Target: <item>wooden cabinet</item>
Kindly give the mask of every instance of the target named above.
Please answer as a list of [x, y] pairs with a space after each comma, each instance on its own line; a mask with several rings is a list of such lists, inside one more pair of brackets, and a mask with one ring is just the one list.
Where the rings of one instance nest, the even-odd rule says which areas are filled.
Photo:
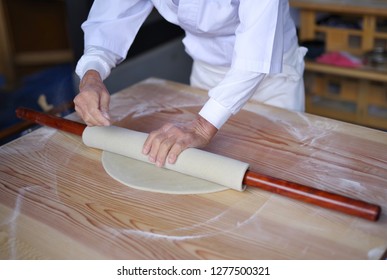
[[[380, 129], [387, 129], [387, 66], [381, 65], [377, 67], [371, 66], [363, 66], [359, 68], [348, 68], [319, 63], [307, 60], [305, 71], [306, 100], [306, 110], [310, 113]], [[300, 15], [299, 38], [301, 42], [312, 40], [320, 40], [324, 42], [326, 52], [344, 51], [361, 58], [367, 53], [378, 48], [387, 49], [387, 1], [345, 0], [290, 0], [290, 6], [299, 9]]]
[[20, 77], [45, 67], [56, 64], [72, 62], [73, 58], [72, 50], [69, 41], [67, 31], [66, 1], [62, 0], [41, 0], [37, 1], [27, 0], [0, 0], [0, 74], [5, 76], [6, 86], [13, 87]]

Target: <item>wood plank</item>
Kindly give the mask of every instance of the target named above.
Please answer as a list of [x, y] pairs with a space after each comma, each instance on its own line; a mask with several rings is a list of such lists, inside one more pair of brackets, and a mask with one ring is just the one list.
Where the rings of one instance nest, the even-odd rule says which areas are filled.
[[8, 31], [8, 19], [6, 11], [6, 8], [4, 4], [4, 0], [0, 0], [0, 74], [4, 74], [6, 81], [6, 87], [9, 88], [15, 83], [14, 65], [12, 57], [13, 51], [12, 46], [10, 42], [10, 35]]
[[301, 8], [307, 10], [312, 10], [322, 12], [328, 12], [344, 14], [354, 14], [361, 15], [366, 14], [380, 16], [387, 16], [387, 4], [384, 0], [379, 1], [375, 0], [371, 1], [365, 0], [289, 0], [290, 6], [297, 8]]
[[372, 81], [387, 82], [387, 76], [385, 71], [370, 70], [366, 67], [362, 68], [350, 68], [342, 67], [331, 65], [319, 63], [311, 61], [306, 61], [305, 65], [305, 69], [311, 71], [318, 72], [346, 77], [371, 80]]
[[65, 49], [63, 50], [37, 51], [35, 52], [22, 52], [15, 55], [15, 63], [20, 66], [24, 66], [39, 65], [50, 64], [67, 63], [73, 61], [73, 55], [72, 50]]
[[377, 27], [377, 21], [376, 17], [368, 15], [363, 17], [363, 34], [361, 42], [362, 42], [362, 46], [361, 48], [363, 52], [363, 54], [374, 49], [375, 43], [375, 34]]
[[300, 28], [300, 32], [299, 37], [300, 41], [313, 40], [315, 37], [315, 32], [317, 27], [316, 22], [316, 16], [314, 12], [310, 11], [301, 11], [300, 16], [300, 26], [302, 26], [302, 28]]

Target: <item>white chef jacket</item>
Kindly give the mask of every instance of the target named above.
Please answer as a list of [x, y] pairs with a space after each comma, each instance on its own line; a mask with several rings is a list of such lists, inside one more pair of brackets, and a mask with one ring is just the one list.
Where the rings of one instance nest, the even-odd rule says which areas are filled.
[[219, 129], [231, 115], [237, 113], [252, 95], [266, 74], [280, 73], [282, 69], [283, 54], [298, 42], [294, 24], [290, 16], [288, 0], [109, 0], [95, 0], [87, 20], [82, 26], [85, 33], [85, 53], [78, 63], [76, 71], [81, 78], [87, 70], [92, 69], [99, 71], [103, 80], [109, 75], [111, 69], [124, 59], [139, 29], [154, 6], [162, 16], [170, 22], [179, 25], [185, 32], [183, 43], [188, 54], [196, 61], [200, 61], [210, 65], [229, 68], [230, 70], [219, 85], [209, 90], [210, 99], [205, 105], [200, 114]]

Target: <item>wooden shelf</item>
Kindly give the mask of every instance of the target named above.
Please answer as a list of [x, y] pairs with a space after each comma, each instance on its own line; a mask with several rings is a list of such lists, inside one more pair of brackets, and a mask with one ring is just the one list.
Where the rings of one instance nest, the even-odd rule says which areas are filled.
[[14, 60], [17, 65], [26, 66], [30, 65], [45, 64], [64, 63], [72, 61], [73, 57], [73, 51], [66, 49], [64, 50], [41, 51], [31, 52], [26, 52], [20, 53], [16, 55]]
[[341, 30], [342, 32], [346, 32], [347, 34], [352, 35], [362, 36], [363, 32], [363, 31], [355, 29], [345, 28], [339, 28], [327, 26], [321, 25], [323, 26], [316, 26], [315, 29], [318, 32], [322, 32], [327, 33], [333, 31], [337, 31]]
[[[381, 129], [387, 129], [387, 72], [384, 68], [379, 69], [366, 66], [358, 68], [350, 68], [318, 63], [314, 61], [306, 61], [305, 70], [306, 100], [306, 110], [310, 113], [349, 122]], [[387, 32], [381, 31], [378, 22], [387, 21], [387, 2], [371, 2], [364, 0], [341, 1], [337, 0], [310, 0], [298, 1], [290, 0], [290, 6], [300, 9], [300, 30], [299, 34], [300, 42], [323, 38], [325, 42], [325, 52], [345, 51], [355, 55], [361, 56], [381, 45], [387, 47]], [[323, 13], [357, 23], [361, 22], [359, 29], [352, 28], [351, 24], [347, 27], [326, 25], [317, 18]]]
[[359, 0], [289, 0], [289, 2], [292, 7], [299, 8], [305, 11], [313, 11], [333, 13], [350, 14], [364, 15], [365, 14], [373, 16], [387, 16], [387, 12], [386, 7], [387, 3], [384, 1], [379, 1]]
[[387, 32], [385, 33], [380, 32], [376, 32], [375, 34], [375, 38], [378, 39], [386, 39], [387, 41]]
[[373, 81], [387, 82], [387, 71], [380, 71], [374, 70], [370, 67], [354, 68], [350, 68], [342, 67], [315, 62], [311, 61], [306, 61], [305, 66], [305, 70], [329, 74], [335, 74], [333, 75], [348, 77], [360, 79], [365, 79]]

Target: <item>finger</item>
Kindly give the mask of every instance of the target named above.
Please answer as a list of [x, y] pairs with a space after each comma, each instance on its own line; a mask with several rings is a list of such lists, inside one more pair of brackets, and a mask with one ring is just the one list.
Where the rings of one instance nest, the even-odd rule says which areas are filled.
[[109, 112], [105, 111], [102, 111], [101, 109], [101, 113], [104, 118], [110, 122], [111, 122], [111, 118], [110, 117]]
[[96, 123], [90, 115], [87, 110], [83, 107], [85, 106], [75, 105], [75, 110], [77, 113], [81, 118], [88, 126], [92, 126], [96, 125]]
[[156, 159], [156, 166], [161, 167], [165, 165], [166, 159], [172, 147], [175, 145], [176, 139], [171, 137], [172, 138], [167, 138], [162, 141], [157, 152]]
[[[170, 124], [167, 124], [165, 125], [159, 129], [151, 132], [144, 143], [142, 152], [144, 153], [142, 154], [148, 155], [150, 152], [152, 148], [152, 145], [157, 143], [155, 142], [154, 144], [154, 139], [162, 137], [160, 135], [165, 133], [169, 130], [171, 126]], [[160, 144], [159, 142], [158, 144]]]
[[110, 99], [110, 95], [107, 93], [105, 93], [101, 95], [100, 105], [99, 107], [102, 114], [104, 118], [110, 121], [109, 108]]
[[110, 120], [106, 118], [100, 110], [94, 108], [90, 110], [88, 110], [86, 116], [87, 122], [88, 122], [93, 125], [102, 126], [109, 126], [110, 124]]
[[101, 126], [101, 125], [105, 126], [110, 125], [110, 118], [107, 118], [98, 108], [98, 104], [96, 100], [92, 99], [87, 103], [83, 102], [82, 99], [79, 98], [75, 104], [75, 109], [80, 116], [85, 122], [87, 125], [92, 126]]
[[74, 99], [75, 109], [79, 116], [84, 120], [87, 125], [91, 126], [98, 125], [97, 121], [95, 120], [93, 116], [90, 112], [93, 108], [97, 108], [98, 104], [98, 102], [95, 97], [95, 95], [90, 93], [91, 92], [84, 91], [86, 92], [79, 93]]
[[158, 132], [159, 131], [152, 131], [148, 136], [145, 142], [144, 143], [142, 152], [144, 155], [148, 155], [150, 153], [153, 141], [156, 136], [157, 136]]
[[163, 132], [157, 131], [150, 133], [150, 141], [151, 141], [149, 145], [150, 145], [148, 156], [150, 162], [155, 163], [156, 163], [158, 151], [159, 151], [159, 148], [162, 142], [165, 137], [163, 136]]
[[188, 147], [184, 146], [179, 142], [176, 142], [171, 148], [168, 154], [167, 160], [169, 164], [173, 164], [177, 162], [176, 161], [178, 157], [181, 153], [181, 152], [187, 148]]
[[76, 112], [79, 116], [80, 117], [83, 119], [85, 119], [83, 117], [83, 113], [80, 107], [78, 106], [76, 105], [78, 104], [73, 104], [75, 105], [74, 108]]
[[151, 149], [149, 153], [149, 159], [153, 164], [154, 162], [157, 166], [161, 166], [163, 165], [162, 154], [160, 153], [160, 149], [162, 144], [165, 139], [165, 135], [164, 137], [162, 133], [158, 135], [153, 140], [151, 145]]

